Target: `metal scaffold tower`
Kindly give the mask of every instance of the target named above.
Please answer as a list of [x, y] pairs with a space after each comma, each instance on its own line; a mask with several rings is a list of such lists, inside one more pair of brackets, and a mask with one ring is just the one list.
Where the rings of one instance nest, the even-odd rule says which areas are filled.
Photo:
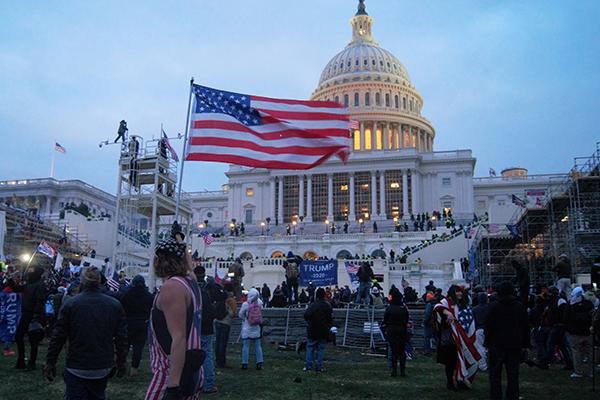
[[600, 256], [600, 142], [597, 142], [594, 153], [589, 157], [581, 157], [575, 158], [574, 166], [569, 173], [550, 183], [546, 191], [546, 200], [544, 206], [521, 209], [514, 215], [510, 224], [515, 227], [513, 232], [518, 232], [518, 236], [506, 233], [502, 235], [482, 235], [478, 240], [476, 256], [476, 262], [481, 284], [492, 285], [502, 280], [514, 277], [515, 272], [511, 266], [511, 260], [517, 260], [528, 267], [532, 284], [548, 284], [554, 280], [553, 268], [560, 254], [566, 253], [572, 264], [573, 281], [580, 274], [589, 274], [592, 263]]
[[[125, 270], [130, 276], [139, 273], [146, 273], [149, 278], [148, 286], [152, 288], [155, 284], [152, 267], [155, 244], [160, 238], [168, 236], [176, 213], [176, 203], [177, 163], [170, 155], [164, 139], [156, 139], [144, 142], [143, 138], [133, 135], [122, 141], [119, 161], [117, 195], [116, 224], [114, 236], [114, 244], [113, 260], [117, 270]], [[179, 222], [186, 236], [190, 226], [192, 213], [190, 207], [183, 203], [179, 205]]]

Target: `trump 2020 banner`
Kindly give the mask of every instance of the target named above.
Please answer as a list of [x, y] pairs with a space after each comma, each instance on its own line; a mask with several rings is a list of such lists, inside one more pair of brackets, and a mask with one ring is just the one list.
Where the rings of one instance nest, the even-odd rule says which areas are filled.
[[337, 260], [305, 260], [300, 265], [300, 286], [307, 286], [311, 282], [315, 287], [336, 285], [338, 281], [337, 272], [338, 267]]
[[13, 342], [20, 317], [21, 301], [20, 295], [16, 293], [10, 293], [0, 292], [0, 342]]

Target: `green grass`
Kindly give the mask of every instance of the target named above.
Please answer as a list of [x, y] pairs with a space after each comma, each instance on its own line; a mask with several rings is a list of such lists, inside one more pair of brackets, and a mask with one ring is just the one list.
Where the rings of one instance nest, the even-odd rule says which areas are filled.
[[[479, 373], [472, 390], [467, 392], [451, 393], [446, 390], [443, 366], [436, 364], [432, 359], [421, 356], [407, 363], [407, 378], [390, 378], [384, 357], [364, 356], [357, 350], [347, 350], [328, 346], [326, 356], [325, 373], [302, 373], [303, 357], [289, 351], [278, 351], [274, 346], [264, 343], [265, 366], [263, 371], [250, 370], [242, 371], [239, 367], [240, 345], [231, 345], [228, 361], [235, 368], [218, 371], [217, 382], [219, 393], [211, 398], [255, 400], [264, 399], [292, 399], [296, 400], [313, 399], [386, 399], [401, 398], [423, 400], [456, 399], [488, 399], [488, 383], [486, 374]], [[568, 373], [555, 366], [550, 370], [544, 371], [523, 366], [521, 376], [521, 392], [525, 399], [547, 399], [576, 400], [591, 399], [600, 395], [591, 393], [591, 380], [571, 381]], [[42, 378], [40, 364], [37, 371], [27, 372], [13, 370], [15, 357], [0, 357], [0, 399], [14, 400], [63, 399], [64, 384], [61, 377], [62, 363], [59, 367], [59, 377], [51, 384]], [[130, 400], [143, 399], [151, 376], [148, 370], [148, 362], [146, 358], [142, 363], [143, 368], [138, 376], [109, 380], [107, 397], [111, 400]], [[40, 350], [42, 361], [46, 350], [44, 345]]]

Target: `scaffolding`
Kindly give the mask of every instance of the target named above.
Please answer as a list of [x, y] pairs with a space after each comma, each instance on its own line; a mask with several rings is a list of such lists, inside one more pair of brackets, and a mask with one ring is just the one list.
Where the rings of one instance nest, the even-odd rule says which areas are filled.
[[[114, 238], [113, 262], [118, 270], [145, 272], [149, 278], [149, 287], [154, 287], [155, 284], [151, 266], [153, 262], [154, 249], [157, 239], [169, 231], [175, 215], [176, 201], [177, 162], [170, 156], [164, 139], [156, 139], [144, 142], [143, 138], [136, 136], [130, 136], [121, 145], [118, 173], [116, 224]], [[186, 234], [189, 229], [192, 215], [191, 207], [180, 203], [179, 222]]]
[[544, 204], [536, 207], [525, 207], [518, 210], [509, 223], [514, 227], [513, 233], [506, 232], [502, 234], [484, 234], [477, 238], [475, 263], [479, 274], [479, 283], [488, 286], [494, 285], [500, 281], [514, 278], [515, 272], [511, 265], [511, 260], [516, 260], [528, 267], [531, 283], [546, 285], [554, 281], [553, 268], [560, 254], [567, 254], [572, 264], [572, 277], [575, 282], [577, 275], [589, 273], [593, 262], [600, 256], [600, 142], [597, 142], [595, 152], [589, 157], [581, 157], [575, 158], [574, 166], [570, 173], [551, 181], [547, 187]]

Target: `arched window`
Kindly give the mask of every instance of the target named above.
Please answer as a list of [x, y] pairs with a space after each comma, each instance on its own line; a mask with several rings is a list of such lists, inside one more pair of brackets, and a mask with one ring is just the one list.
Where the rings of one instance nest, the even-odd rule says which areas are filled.
[[385, 95], [385, 105], [386, 107], [390, 107], [390, 95], [391, 94], [387, 93]]
[[337, 259], [352, 259], [353, 255], [347, 250], [342, 250], [338, 252], [336, 256]]
[[359, 93], [355, 93], [354, 96], [354, 106], [357, 107], [359, 106]]
[[370, 106], [370, 94], [368, 91], [365, 95], [365, 106]]
[[344, 97], [344, 106], [347, 107], [349, 106], [349, 98], [348, 94], [345, 94]]
[[404, 96], [402, 99], [403, 109], [407, 110], [406, 109], [406, 99]]
[[381, 97], [380, 93], [376, 93], [375, 96], [375, 102], [376, 106], [380, 106], [381, 104]]
[[365, 132], [365, 150], [371, 150], [372, 148], [372, 144], [371, 129], [366, 129]]
[[356, 130], [354, 131], [353, 140], [353, 146], [354, 150], [361, 150], [361, 143], [360, 130]]
[[410, 103], [410, 111], [413, 111], [413, 101], [411, 98]]
[[397, 95], [396, 94], [394, 98], [395, 108], [399, 108], [399, 96]]

